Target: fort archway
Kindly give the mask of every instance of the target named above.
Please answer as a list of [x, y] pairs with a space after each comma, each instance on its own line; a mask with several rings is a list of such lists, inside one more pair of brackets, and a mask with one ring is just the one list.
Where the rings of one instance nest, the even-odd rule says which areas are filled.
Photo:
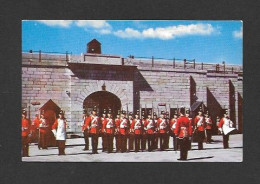
[[122, 105], [120, 100], [117, 96], [110, 92], [104, 91], [98, 91], [91, 94], [86, 98], [85, 99], [83, 103], [83, 108], [87, 110], [88, 112], [92, 111], [95, 106], [97, 107], [97, 111], [100, 116], [103, 112], [105, 108], [108, 113], [108, 109], [111, 109], [113, 117], [117, 114], [118, 110], [120, 110]]

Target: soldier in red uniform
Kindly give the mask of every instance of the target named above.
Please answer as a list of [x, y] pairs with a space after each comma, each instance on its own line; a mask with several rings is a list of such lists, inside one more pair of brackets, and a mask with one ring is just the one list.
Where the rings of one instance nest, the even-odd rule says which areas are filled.
[[229, 140], [229, 136], [232, 132], [236, 130], [233, 126], [233, 122], [231, 121], [229, 117], [228, 110], [226, 110], [226, 111], [223, 118], [220, 121], [218, 125], [218, 128], [220, 132], [223, 136], [223, 143], [224, 149], [228, 149], [229, 148], [229, 144], [228, 142]]
[[165, 117], [165, 112], [163, 111], [161, 111], [161, 113], [160, 117], [157, 122], [157, 127], [160, 140], [160, 151], [164, 151], [165, 147], [164, 147], [166, 139], [167, 125], [167, 123]]
[[180, 116], [177, 121], [176, 125], [175, 132], [176, 137], [178, 137], [180, 146], [180, 158], [177, 160], [187, 160], [187, 156], [189, 147], [189, 137], [191, 136], [192, 132], [191, 124], [189, 119], [184, 115], [185, 113], [185, 109], [183, 108], [181, 108], [180, 112]]
[[86, 127], [86, 122], [88, 121], [86, 121], [89, 116], [88, 115], [85, 109], [83, 112], [83, 119], [81, 128], [83, 132], [84, 136], [85, 146], [83, 150], [85, 150], [83, 151], [89, 150], [89, 131]]
[[104, 109], [101, 119], [101, 130], [102, 144], [102, 152], [106, 151], [107, 149], [107, 138], [106, 140], [107, 136], [106, 135], [104, 126], [103, 126], [106, 119], [106, 109]]
[[121, 113], [119, 109], [117, 116], [115, 120], [115, 132], [116, 146], [116, 152], [120, 152], [121, 148], [120, 132], [120, 115]]
[[62, 109], [59, 114], [59, 118], [55, 120], [54, 124], [52, 126], [52, 131], [56, 139], [58, 147], [59, 153], [58, 155], [65, 155], [65, 149], [66, 133], [66, 118], [64, 116], [64, 112]]
[[209, 118], [208, 110], [205, 115], [206, 130], [207, 137], [206, 135], [207, 140], [206, 143], [211, 143], [212, 139], [211, 140], [212, 134], [212, 121], [210, 117]]
[[[193, 131], [192, 121], [192, 118], [190, 118], [190, 111], [188, 108], [185, 112], [185, 116], [190, 120], [190, 123]], [[190, 151], [192, 146], [191, 143], [191, 139], [189, 142], [189, 149]]]
[[105, 134], [106, 134], [107, 146], [108, 153], [112, 153], [113, 149], [113, 144], [114, 134], [115, 124], [113, 119], [112, 118], [111, 109], [109, 109], [107, 116], [108, 116], [105, 121], [103, 126]]
[[97, 150], [98, 144], [98, 140], [100, 125], [100, 119], [97, 115], [97, 110], [95, 106], [92, 112], [91, 116], [90, 116], [87, 118], [85, 128], [87, 128], [89, 131], [89, 133], [92, 139], [91, 138], [92, 148], [92, 153], [94, 154], [98, 154]]
[[167, 127], [165, 139], [166, 140], [165, 143], [164, 147], [165, 149], [169, 149], [169, 140], [170, 136], [169, 133], [170, 135], [169, 126], [170, 120], [169, 122], [170, 117], [169, 116], [169, 112], [166, 112], [165, 118], [166, 120]]
[[128, 127], [129, 129], [128, 125], [129, 125], [128, 121], [126, 117], [126, 112], [124, 111], [122, 111], [121, 115], [119, 128], [120, 136], [121, 146], [120, 146], [122, 154], [123, 153], [127, 151], [126, 148], [127, 150], [127, 143]]
[[178, 116], [177, 117], [177, 113], [175, 110], [173, 117], [170, 122], [170, 126], [169, 127], [171, 131], [170, 132], [171, 137], [172, 135], [173, 141], [173, 148], [175, 152], [177, 149], [177, 139], [174, 132], [175, 132], [176, 125]]
[[154, 111], [153, 118], [155, 125], [154, 140], [154, 148], [152, 149], [158, 149], [158, 139], [159, 135], [158, 132], [157, 123], [158, 117], [157, 119], [157, 115]]
[[38, 147], [40, 150], [40, 148], [45, 149], [47, 149], [47, 139], [48, 127], [49, 127], [47, 119], [46, 120], [44, 113], [44, 109], [41, 113], [41, 118], [40, 120], [41, 122], [39, 126], [40, 136]]
[[139, 110], [137, 110], [135, 117], [136, 118], [132, 121], [131, 126], [131, 132], [135, 133], [134, 134], [135, 150], [135, 152], [139, 152], [140, 146], [141, 137], [143, 129], [141, 119], [139, 117]]
[[[144, 151], [146, 150], [146, 146], [147, 136], [145, 131], [142, 131], [141, 140], [141, 150]], [[141, 118], [142, 122], [141, 120], [142, 124], [142, 126], [143, 128], [146, 120], [145, 117], [145, 111], [142, 111], [142, 117]]]
[[203, 114], [202, 116], [202, 111], [200, 108], [200, 111], [199, 111], [197, 116], [195, 117], [194, 122], [195, 129], [197, 129], [197, 137], [198, 145], [198, 149], [201, 150], [203, 149], [203, 142], [205, 138], [205, 120]]
[[29, 136], [30, 130], [30, 126], [29, 121], [26, 117], [27, 113], [23, 108], [22, 113], [21, 128], [22, 144], [22, 157], [29, 157], [29, 143], [28, 138], [30, 135]]
[[[132, 129], [129, 130], [128, 139], [128, 151], [127, 149], [128, 152], [132, 151], [134, 146], [133, 147], [134, 141], [134, 133], [130, 130]], [[128, 127], [130, 128], [130, 127], [133, 121], [134, 121], [133, 117], [133, 113], [131, 111], [129, 114], [128, 120], [129, 124]]]
[[153, 120], [151, 115], [152, 113], [153, 112], [149, 111], [148, 117], [145, 122], [144, 127], [144, 131], [146, 132], [148, 144], [148, 151], [151, 152], [154, 146], [154, 137], [155, 125], [154, 120]]
[[32, 123], [31, 126], [32, 142], [38, 142], [39, 136], [39, 126], [41, 122], [40, 119], [39, 114], [37, 114], [36, 113], [35, 118]]

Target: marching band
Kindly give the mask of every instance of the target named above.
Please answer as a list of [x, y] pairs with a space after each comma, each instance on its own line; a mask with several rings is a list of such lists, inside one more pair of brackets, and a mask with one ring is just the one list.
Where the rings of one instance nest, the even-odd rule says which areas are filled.
[[[142, 151], [146, 151], [150, 152], [155, 151], [163, 151], [169, 149], [169, 137], [171, 136], [173, 141], [172, 143], [173, 151], [180, 150], [180, 158], [177, 160], [187, 160], [188, 150], [191, 150], [191, 142], [198, 142], [198, 149], [203, 150], [203, 142], [210, 143], [212, 142], [212, 121], [207, 111], [204, 115], [202, 110], [200, 109], [197, 116], [194, 119], [190, 118], [190, 112], [184, 108], [180, 108], [179, 112], [175, 111], [171, 120], [169, 117], [169, 113], [162, 110], [159, 119], [156, 113], [149, 110], [147, 118], [145, 118], [143, 110], [141, 116], [138, 109], [134, 115], [131, 111], [128, 115], [125, 111], [118, 111], [115, 119], [113, 118], [111, 109], [108, 109], [107, 113], [104, 109], [102, 117], [97, 116], [97, 110], [95, 106], [90, 116], [84, 109], [83, 114], [83, 120], [81, 124], [81, 129], [84, 136], [85, 143], [84, 150], [89, 150], [89, 138], [91, 138], [92, 152], [94, 154], [98, 154], [98, 143], [99, 137], [101, 137], [102, 143], [102, 152], [112, 153], [114, 149], [113, 145], [115, 139], [115, 151], [122, 153], [132, 151], [137, 152]], [[26, 112], [23, 108], [22, 113], [22, 157], [29, 157], [29, 149], [30, 137], [38, 141], [38, 148], [47, 149], [46, 136], [46, 129], [50, 128], [44, 116], [44, 111], [41, 112], [40, 117], [37, 114], [31, 125], [26, 117]], [[51, 130], [56, 139], [59, 152], [59, 155], [65, 155], [66, 127], [66, 119], [64, 116], [64, 111], [60, 110], [59, 117], [51, 127]], [[223, 135], [223, 144], [225, 149], [228, 148], [228, 144], [229, 136], [235, 129], [232, 122], [229, 118], [228, 111], [226, 111], [223, 118], [217, 124], [219, 132]]]

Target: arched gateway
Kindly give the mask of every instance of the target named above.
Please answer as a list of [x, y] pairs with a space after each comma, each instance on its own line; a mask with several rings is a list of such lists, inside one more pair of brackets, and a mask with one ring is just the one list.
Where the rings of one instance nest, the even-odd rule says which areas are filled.
[[83, 108], [87, 110], [89, 113], [96, 105], [98, 113], [100, 116], [105, 108], [108, 113], [108, 109], [110, 109], [112, 110], [113, 118], [121, 108], [121, 102], [119, 98], [115, 95], [112, 93], [105, 91], [98, 91], [91, 94], [84, 100], [83, 104]]

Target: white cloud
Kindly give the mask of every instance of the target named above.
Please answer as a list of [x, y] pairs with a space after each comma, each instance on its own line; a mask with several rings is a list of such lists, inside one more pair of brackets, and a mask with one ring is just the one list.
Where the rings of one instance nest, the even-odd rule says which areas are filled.
[[86, 31], [88, 29], [86, 28], [91, 28], [99, 30], [101, 34], [106, 34], [110, 33], [112, 27], [111, 26], [107, 21], [103, 20], [76, 20], [78, 21], [72, 20], [36, 20], [36, 21], [44, 24], [48, 26], [53, 26], [68, 27], [74, 23], [75, 23], [76, 26], [85, 28]]
[[111, 32], [111, 30], [109, 29], [103, 29], [96, 31], [99, 32], [101, 34], [110, 34]]
[[241, 29], [237, 31], [234, 31], [233, 34], [234, 38], [237, 38], [242, 39], [243, 35], [243, 30], [241, 26]]
[[109, 23], [104, 20], [77, 20], [79, 21], [75, 21], [76, 25], [79, 27], [90, 27], [99, 29], [104, 28], [109, 28], [111, 27]]
[[114, 35], [115, 35], [122, 38], [138, 38], [142, 37], [142, 34], [137, 30], [135, 30], [131, 28], [127, 28], [124, 30], [119, 30], [115, 32], [114, 31]]
[[165, 27], [161, 27], [144, 29], [143, 31], [139, 31], [131, 28], [127, 28], [124, 30], [119, 30], [113, 33], [117, 36], [123, 38], [156, 38], [164, 40], [173, 39], [176, 37], [188, 35], [210, 35], [215, 32], [219, 31], [210, 24], [191, 24], [189, 25], [182, 25]]
[[56, 26], [65, 27], [69, 27], [72, 23], [74, 21], [70, 20], [36, 20], [36, 21], [44, 24], [50, 26]]

